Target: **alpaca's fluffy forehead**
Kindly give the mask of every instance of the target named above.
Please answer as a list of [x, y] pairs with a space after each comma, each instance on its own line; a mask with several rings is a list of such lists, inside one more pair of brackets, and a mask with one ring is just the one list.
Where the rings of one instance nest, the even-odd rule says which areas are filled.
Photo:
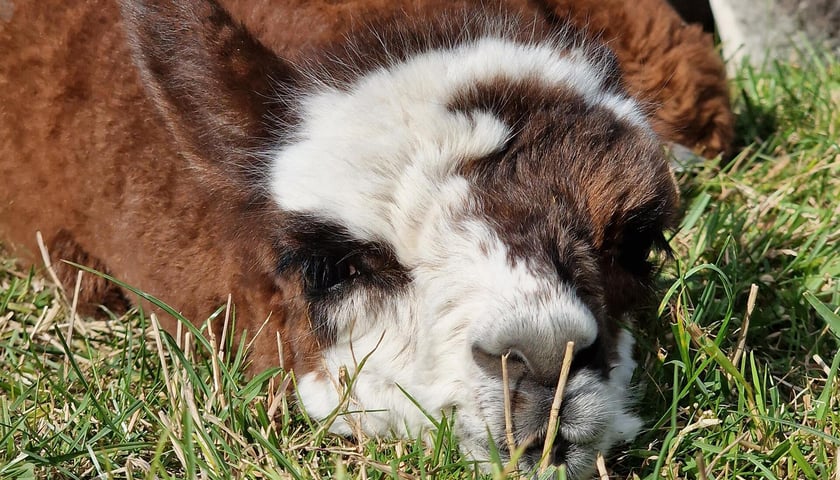
[[418, 253], [415, 249], [417, 238], [438, 222], [451, 222], [475, 209], [475, 188], [460, 171], [467, 162], [501, 151], [519, 128], [488, 109], [453, 109], [452, 104], [460, 94], [481, 83], [527, 81], [573, 93], [585, 104], [607, 110], [618, 119], [634, 125], [646, 124], [635, 103], [609, 86], [603, 64], [587, 60], [586, 52], [551, 44], [528, 44], [487, 36], [453, 48], [432, 50], [369, 71], [344, 88], [319, 85], [301, 98], [298, 111], [301, 121], [295, 133], [295, 140], [274, 154], [270, 191], [283, 210], [309, 214], [344, 225], [355, 238], [389, 243], [403, 262], [410, 264]]

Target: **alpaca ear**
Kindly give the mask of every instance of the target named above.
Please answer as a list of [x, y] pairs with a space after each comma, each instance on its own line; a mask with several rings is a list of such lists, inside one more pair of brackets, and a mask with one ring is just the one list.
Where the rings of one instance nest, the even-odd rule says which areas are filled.
[[257, 41], [221, 7], [213, 0], [120, 0], [122, 12], [135, 60], [147, 90], [178, 141], [197, 167], [204, 169], [220, 166], [229, 173], [232, 165], [247, 166], [253, 153], [266, 150], [270, 135], [269, 119], [280, 116], [278, 99], [270, 99], [278, 84], [291, 81], [292, 68]]

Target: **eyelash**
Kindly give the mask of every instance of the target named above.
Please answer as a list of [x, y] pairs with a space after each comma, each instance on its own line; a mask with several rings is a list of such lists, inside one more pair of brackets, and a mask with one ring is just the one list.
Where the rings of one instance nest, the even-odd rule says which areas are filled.
[[342, 256], [326, 255], [312, 255], [302, 262], [301, 268], [305, 289], [309, 295], [321, 295], [344, 283], [359, 277], [363, 272], [359, 259], [351, 254]]

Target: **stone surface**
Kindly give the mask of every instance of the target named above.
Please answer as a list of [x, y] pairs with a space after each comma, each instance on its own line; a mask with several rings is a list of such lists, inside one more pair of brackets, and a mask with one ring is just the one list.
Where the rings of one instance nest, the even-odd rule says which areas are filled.
[[840, 0], [709, 0], [723, 46], [724, 55], [733, 67], [746, 59], [755, 66], [765, 66], [769, 60], [776, 59], [787, 60], [796, 58], [803, 51], [806, 55], [810, 47], [829, 50], [840, 56]]

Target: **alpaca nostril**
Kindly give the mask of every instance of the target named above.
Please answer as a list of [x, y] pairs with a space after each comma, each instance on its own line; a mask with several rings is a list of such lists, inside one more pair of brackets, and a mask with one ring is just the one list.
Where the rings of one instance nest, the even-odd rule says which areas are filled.
[[591, 345], [579, 350], [574, 354], [574, 358], [571, 365], [570, 372], [574, 373], [584, 368], [587, 368], [597, 372], [605, 378], [609, 377], [609, 369], [608, 356], [604, 350], [604, 346], [601, 335], [598, 335]]
[[501, 367], [502, 357], [506, 354], [508, 354], [506, 361], [509, 374], [515, 377], [519, 377], [529, 375], [531, 371], [528, 361], [517, 349], [511, 348], [506, 349], [500, 353], [494, 352], [489, 352], [478, 345], [472, 345], [472, 356], [475, 363], [485, 371], [499, 377], [502, 375]]

